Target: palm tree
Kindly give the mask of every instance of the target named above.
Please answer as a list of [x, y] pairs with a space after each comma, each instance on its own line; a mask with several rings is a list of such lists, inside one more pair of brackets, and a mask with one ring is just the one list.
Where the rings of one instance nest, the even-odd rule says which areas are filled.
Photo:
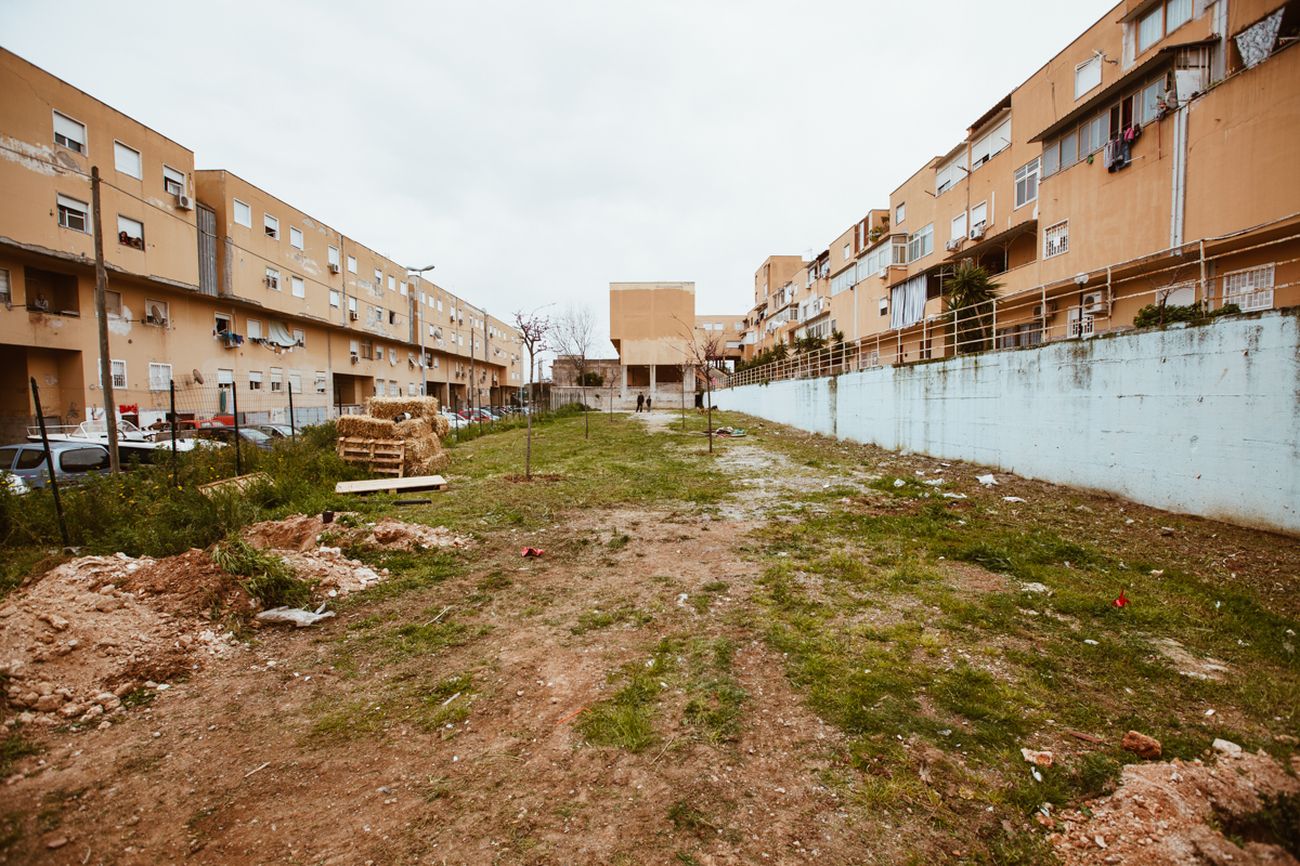
[[990, 347], [992, 340], [992, 320], [993, 304], [1001, 284], [994, 282], [986, 269], [965, 258], [958, 264], [953, 274], [943, 282], [943, 295], [949, 311], [953, 314], [955, 322], [956, 352], [960, 354], [984, 351]]

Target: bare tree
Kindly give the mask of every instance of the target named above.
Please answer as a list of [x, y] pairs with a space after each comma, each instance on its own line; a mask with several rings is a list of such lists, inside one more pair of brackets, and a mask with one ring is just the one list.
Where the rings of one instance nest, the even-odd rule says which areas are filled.
[[704, 375], [705, 381], [709, 452], [713, 452], [714, 429], [712, 422], [712, 403], [713, 379], [712, 370], [723, 358], [724, 341], [721, 333], [701, 330], [681, 324], [686, 335], [685, 354], [685, 362]]
[[554, 338], [558, 352], [571, 358], [578, 375], [578, 383], [581, 389], [584, 417], [584, 438], [589, 440], [589, 421], [587, 413], [587, 391], [590, 357], [594, 342], [595, 323], [590, 307], [570, 306], [559, 318], [554, 327]]
[[528, 313], [517, 311], [513, 314], [516, 329], [520, 333], [522, 342], [529, 355], [528, 389], [529, 403], [526, 412], [527, 433], [526, 438], [525, 479], [531, 479], [531, 454], [533, 399], [533, 383], [536, 354], [546, 348], [546, 339], [551, 330], [551, 324], [548, 318], [535, 311]]

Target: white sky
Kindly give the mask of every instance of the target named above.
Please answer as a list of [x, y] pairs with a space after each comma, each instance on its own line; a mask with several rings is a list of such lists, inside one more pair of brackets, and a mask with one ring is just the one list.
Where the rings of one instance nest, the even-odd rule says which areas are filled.
[[431, 278], [502, 318], [543, 303], [591, 305], [602, 333], [607, 329], [608, 282], [619, 280], [695, 280], [700, 313], [742, 313], [751, 305], [753, 272], [766, 256], [822, 249], [927, 160], [960, 141], [968, 125], [1113, 6], [1113, 0], [1039, 4], [1009, 0], [904, 2], [641, 0], [361, 2], [103, 2], [0, 0], [0, 43], [27, 59], [194, 150], [198, 167], [228, 169], [404, 265], [438, 264]]

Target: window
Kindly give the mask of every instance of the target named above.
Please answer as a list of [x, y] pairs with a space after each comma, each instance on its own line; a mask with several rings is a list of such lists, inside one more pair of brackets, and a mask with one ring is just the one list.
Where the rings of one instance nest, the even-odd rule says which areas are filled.
[[141, 153], [120, 142], [114, 141], [114, 153], [115, 167], [117, 171], [138, 179], [142, 178]]
[[7, 304], [12, 304], [12, 291], [11, 286], [10, 271], [7, 269], [0, 268], [0, 303]]
[[118, 215], [118, 236], [119, 244], [142, 250], [145, 249], [143, 225], [140, 221]]
[[970, 234], [972, 239], [979, 237], [987, 227], [988, 222], [987, 215], [987, 203], [983, 202], [972, 207], [970, 211]]
[[266, 267], [264, 281], [267, 288], [277, 291], [280, 291], [280, 273], [277, 269], [270, 267]]
[[327, 391], [327, 374], [323, 371], [315, 371], [314, 378], [314, 389], [317, 394], [325, 394]]
[[396, 291], [396, 278], [392, 275], [388, 275], [387, 279], [388, 289], [391, 291]]
[[1192, 11], [1192, 0], [1170, 0], [1166, 5], [1166, 12], [1165, 29], [1166, 33], [1171, 33], [1183, 24], [1191, 19]]
[[1040, 159], [1035, 159], [1017, 170], [1015, 174], [1015, 207], [1018, 208], [1037, 199], [1038, 195], [1038, 184], [1040, 168]]
[[388, 314], [388, 324], [398, 324], [398, 316], [396, 312], [397, 311], [389, 310], [387, 316]]
[[933, 250], [933, 224], [929, 224], [908, 237], [908, 263], [914, 262], [930, 254]]
[[1158, 41], [1163, 36], [1164, 20], [1164, 9], [1162, 4], [1158, 4], [1155, 8], [1141, 18], [1138, 24], [1138, 53], [1144, 52]]
[[301, 383], [301, 373], [291, 371], [289, 374], [288, 381], [289, 386], [292, 393], [301, 393], [302, 388]]
[[163, 188], [165, 192], [174, 195], [182, 195], [185, 190], [185, 176], [180, 172], [165, 165], [163, 167]]
[[228, 333], [233, 331], [233, 321], [231, 317], [225, 314], [219, 313], [214, 314], [214, 334], [221, 334]]
[[348, 297], [348, 308], [351, 313], [355, 314], [358, 310], [358, 305], [356, 297]]
[[340, 307], [341, 303], [341, 294], [336, 290], [329, 290], [329, 305], [334, 308]]
[[963, 148], [963, 152], [936, 171], [936, 195], [942, 195], [945, 191], [965, 177], [967, 170], [967, 154]]
[[260, 339], [263, 337], [262, 324], [260, 320], [249, 318], [246, 323], [247, 331], [247, 337], [251, 340]]
[[57, 204], [58, 222], [60, 226], [85, 233], [89, 231], [89, 204], [60, 194], [57, 197]]
[[350, 273], [355, 274], [357, 273], [357, 259], [353, 256], [349, 255], [347, 258], [347, 269]]
[[367, 318], [367, 322], [370, 324], [382, 324], [383, 320], [383, 312], [382, 308], [372, 305], [368, 305]]
[[150, 391], [168, 391], [172, 380], [172, 365], [165, 363], [149, 363], [149, 387]]
[[149, 325], [166, 326], [169, 320], [169, 307], [168, 302], [147, 298], [145, 302], [145, 310], [146, 314], [145, 323]]
[[977, 169], [995, 155], [1011, 145], [1011, 119], [1008, 117], [992, 130], [974, 142], [971, 149], [971, 158], [972, 170]]
[[1069, 248], [1069, 238], [1068, 219], [1047, 228], [1044, 233], [1044, 258], [1048, 258], [1068, 252]]
[[234, 199], [233, 204], [234, 223], [251, 228], [251, 206], [237, 199]]
[[279, 392], [282, 390], [283, 376], [282, 368], [276, 367], [271, 367], [269, 371], [269, 390], [272, 392]]
[[263, 382], [263, 375], [261, 371], [249, 371], [248, 376], [248, 386], [249, 390], [261, 390]]
[[279, 226], [278, 219], [268, 214], [264, 214], [264, 229], [266, 236], [275, 239], [279, 239]]
[[4, 457], [3, 461], [0, 465], [7, 468], [12, 460], [14, 454], [19, 454], [18, 459], [14, 469], [33, 469], [44, 465], [45, 459], [42, 447], [29, 447], [22, 450], [14, 446], [0, 450]]
[[120, 388], [124, 389], [128, 387], [127, 382], [127, 369], [125, 360], [117, 360], [115, 359], [111, 361], [111, 368], [112, 386], [115, 388]]
[[1191, 305], [1195, 300], [1195, 282], [1184, 282], [1172, 286], [1157, 295], [1158, 300], [1162, 300], [1166, 305], [1175, 306], [1184, 306]]
[[87, 148], [86, 126], [56, 111], [53, 113], [54, 129], [54, 139], [57, 144], [79, 153], [85, 153]]
[[400, 384], [395, 380], [390, 380], [388, 383], [388, 396], [393, 397], [401, 396]]
[[110, 462], [107, 449], [102, 447], [88, 447], [67, 450], [60, 453], [59, 462], [62, 471], [74, 473], [96, 471], [109, 468]]
[[296, 345], [301, 346], [305, 346], [305, 331], [300, 328], [293, 328], [291, 332], [294, 338]]
[[304, 247], [304, 237], [301, 230], [291, 226], [289, 230], [289, 235], [290, 245], [302, 251]]
[[1075, 76], [1074, 97], [1077, 101], [1085, 94], [1100, 85], [1102, 80], [1102, 54], [1096, 54], [1091, 58], [1075, 67]]
[[[897, 329], [907, 327], [920, 321], [924, 315], [928, 278], [924, 275], [918, 275], [891, 289], [891, 298], [888, 305], [891, 316], [891, 328]], [[880, 312], [885, 313], [883, 305]]]
[[849, 261], [852, 257], [852, 243], [844, 243], [842, 251], [842, 257], [845, 261]]
[[967, 216], [965, 211], [951, 219], [951, 239], [956, 240], [965, 238], [966, 232], [966, 220]]
[[305, 282], [303, 278], [295, 275], [291, 277], [291, 291], [293, 296], [297, 298], [305, 298]]
[[1244, 311], [1269, 309], [1273, 306], [1274, 292], [1275, 264], [1267, 265], [1233, 272], [1223, 275], [1223, 303], [1235, 303]]
[[340, 263], [340, 252], [338, 248], [333, 246], [328, 247], [327, 257], [328, 263], [333, 269], [337, 269]]
[[372, 343], [368, 340], [366, 340], [361, 342], [359, 347], [360, 357], [370, 360], [374, 358], [374, 352]]
[[894, 223], [896, 226], [902, 223], [905, 219], [906, 209], [905, 203], [901, 203], [896, 206]]

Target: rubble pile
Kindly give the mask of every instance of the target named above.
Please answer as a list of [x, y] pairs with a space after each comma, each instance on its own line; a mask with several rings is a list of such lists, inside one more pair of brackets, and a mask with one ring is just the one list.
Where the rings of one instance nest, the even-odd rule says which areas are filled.
[[[1215, 740], [1215, 759], [1127, 765], [1122, 772], [1120, 786], [1112, 795], [1091, 801], [1078, 809], [1059, 812], [1046, 822], [1055, 826], [1049, 838], [1061, 860], [1068, 866], [1099, 866], [1103, 864], [1140, 862], [1149, 866], [1173, 866], [1190, 863], [1235, 864], [1296, 864], [1296, 859], [1278, 845], [1232, 832], [1234, 827], [1246, 827], [1279, 796], [1300, 796], [1300, 782], [1276, 760], [1262, 751], [1252, 754], [1231, 742]], [[1293, 772], [1300, 769], [1300, 756], [1292, 756]]]
[[205, 612], [229, 604], [239, 611], [252, 610], [253, 604], [234, 578], [217, 569], [202, 551], [194, 551], [160, 560], [119, 555], [83, 557], [61, 564], [8, 598], [0, 607], [0, 675], [6, 678], [4, 699], [17, 712], [16, 722], [54, 725], [75, 722], [86, 724], [121, 710], [121, 697], [149, 682], [161, 683], [198, 668], [205, 658], [227, 654], [235, 645], [234, 636], [215, 626]]
[[354, 512], [337, 512], [328, 524], [318, 515], [292, 515], [281, 520], [259, 522], [244, 530], [243, 537], [251, 545], [283, 554], [289, 551], [305, 552], [320, 549], [359, 547], [412, 551], [442, 548], [465, 548], [472, 544], [471, 539], [456, 534], [444, 527], [410, 523], [386, 516], [373, 523], [364, 521]]

